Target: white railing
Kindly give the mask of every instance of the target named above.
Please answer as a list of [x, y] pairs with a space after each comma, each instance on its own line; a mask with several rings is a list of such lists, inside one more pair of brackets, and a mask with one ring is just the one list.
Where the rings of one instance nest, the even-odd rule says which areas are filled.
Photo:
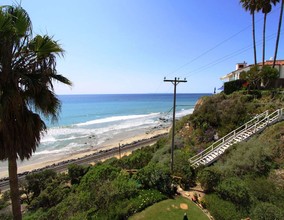
[[[256, 116], [245, 124], [234, 130], [214, 143], [203, 151], [192, 157], [189, 160], [192, 166], [195, 167], [199, 166], [202, 160], [203, 160], [202, 164], [208, 164], [216, 160], [216, 158], [220, 156], [224, 151], [219, 151], [220, 148], [226, 145], [226, 150], [230, 146], [237, 142], [243, 141], [255, 133], [265, 128], [266, 126], [276, 122], [276, 121], [284, 119], [284, 108], [278, 110], [268, 115], [268, 111], [263, 112], [263, 113]], [[206, 163], [203, 159], [207, 159]], [[210, 158], [208, 162], [209, 155]], [[214, 151], [214, 156], [213, 154]]]

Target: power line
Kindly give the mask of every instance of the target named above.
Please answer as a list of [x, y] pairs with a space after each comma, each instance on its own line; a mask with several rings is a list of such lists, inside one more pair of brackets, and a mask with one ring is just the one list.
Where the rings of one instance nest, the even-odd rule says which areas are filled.
[[[230, 40], [238, 35], [243, 32], [252, 27], [252, 25], [250, 24], [236, 33], [232, 35], [218, 43], [216, 45], [209, 49], [205, 51], [199, 55], [188, 62], [185, 63], [174, 70], [167, 75], [168, 76], [170, 76], [180, 70], [186, 66], [190, 64], [207, 54], [220, 46]], [[281, 8], [279, 7], [274, 10], [270, 12], [270, 14], [274, 13]], [[257, 23], [263, 20], [263, 18], [261, 18], [257, 20], [254, 22]]]
[[[191, 71], [190, 73], [186, 74], [186, 77], [190, 76], [202, 71], [212, 67], [229, 59], [245, 52], [253, 48], [253, 47], [254, 46], [250, 45], [246, 47], [245, 47], [234, 52], [218, 59], [207, 64]], [[272, 34], [267, 37], [267, 41], [271, 40], [275, 38], [276, 33], [275, 33], [273, 34]], [[257, 46], [261, 45], [262, 41], [260, 39], [257, 43]], [[192, 74], [193, 72], [194, 74]]]

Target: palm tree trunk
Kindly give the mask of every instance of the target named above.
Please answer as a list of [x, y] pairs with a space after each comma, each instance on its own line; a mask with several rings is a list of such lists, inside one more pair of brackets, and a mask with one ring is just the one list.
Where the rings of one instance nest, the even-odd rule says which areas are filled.
[[22, 218], [21, 210], [20, 197], [18, 183], [17, 168], [17, 164], [16, 157], [13, 157], [8, 159], [9, 180], [10, 186], [10, 193], [12, 205], [13, 219], [16, 220], [21, 220]]
[[273, 63], [273, 67], [274, 69], [275, 65], [277, 57], [278, 48], [280, 36], [281, 28], [282, 19], [284, 4], [284, 0], [282, 0], [281, 5], [280, 14], [278, 26], [278, 30], [276, 42], [275, 51]]
[[266, 33], [266, 23], [267, 13], [264, 14], [263, 30], [263, 43], [262, 58], [262, 63], [263, 67], [265, 63], [265, 41], [266, 35], [265, 37]]
[[253, 40], [254, 54], [254, 64], [257, 65], [257, 61], [256, 48], [255, 32], [255, 14], [253, 11], [252, 16], [252, 21], [253, 29], [252, 27], [253, 36]]

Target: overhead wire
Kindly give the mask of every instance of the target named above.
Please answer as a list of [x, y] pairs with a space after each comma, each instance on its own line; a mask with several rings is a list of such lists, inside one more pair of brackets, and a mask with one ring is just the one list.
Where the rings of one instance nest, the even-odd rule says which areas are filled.
[[[250, 24], [236, 33], [232, 35], [218, 43], [216, 45], [209, 49], [205, 51], [196, 57], [180, 66], [165, 76], [168, 77], [172, 75], [178, 71], [182, 69], [190, 64], [204, 56], [210, 52], [214, 50], [225, 43], [237, 36], [241, 33], [247, 30], [247, 29], [252, 27], [252, 24]], [[257, 20], [254, 22], [257, 23], [263, 20], [263, 18], [261, 18]], [[277, 10], [272, 11], [271, 14], [276, 12], [276, 11], [280, 9], [280, 7], [279, 7], [275, 9]]]
[[[191, 71], [189, 72], [191, 73], [186, 74], [185, 77], [188, 77], [205, 70], [211, 68], [211, 67], [228, 60], [236, 56], [246, 52], [252, 49], [254, 47], [251, 45], [248, 46], [233, 52], [232, 53], [220, 58], [209, 63], [205, 65]], [[276, 33], [269, 35], [266, 39], [268, 42], [276, 37]], [[257, 46], [261, 45], [262, 41], [260, 39], [256, 44]]]

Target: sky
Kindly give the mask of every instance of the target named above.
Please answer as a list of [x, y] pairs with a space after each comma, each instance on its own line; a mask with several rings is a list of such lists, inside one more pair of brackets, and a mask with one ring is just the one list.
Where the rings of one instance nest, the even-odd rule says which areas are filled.
[[[59, 42], [65, 51], [64, 58], [57, 58], [57, 69], [59, 73], [70, 79], [73, 83], [72, 88], [55, 82], [55, 93], [60, 94], [118, 94], [141, 93], [173, 93], [173, 84], [163, 82], [164, 78], [171, 79], [178, 77], [182, 79], [187, 78], [187, 83], [178, 84], [177, 93], [213, 93], [215, 86], [217, 90], [223, 83], [219, 78], [236, 69], [236, 64], [244, 61], [249, 64], [253, 64], [252, 32], [251, 15], [243, 9], [238, 0], [220, 0], [216, 1], [208, 0], [199, 1], [194, 0], [49, 0], [0, 0], [0, 5], [8, 5], [20, 3], [30, 16], [33, 26], [33, 33], [42, 35], [47, 34]], [[266, 59], [273, 57], [280, 9], [280, 5], [276, 5], [268, 16], [267, 23]], [[263, 14], [259, 12], [256, 16], [256, 34], [258, 62], [262, 61], [262, 36]], [[277, 59], [284, 59], [284, 35], [282, 26], [282, 30]]]

